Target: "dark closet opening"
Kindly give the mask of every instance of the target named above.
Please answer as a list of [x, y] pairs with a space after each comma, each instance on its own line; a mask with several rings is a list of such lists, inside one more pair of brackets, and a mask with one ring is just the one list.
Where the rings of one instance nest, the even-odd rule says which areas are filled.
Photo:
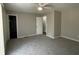
[[16, 22], [17, 24], [16, 20], [16, 16], [10, 15], [9, 16], [9, 23], [10, 35], [10, 39], [18, 38], [17, 37], [17, 29]]

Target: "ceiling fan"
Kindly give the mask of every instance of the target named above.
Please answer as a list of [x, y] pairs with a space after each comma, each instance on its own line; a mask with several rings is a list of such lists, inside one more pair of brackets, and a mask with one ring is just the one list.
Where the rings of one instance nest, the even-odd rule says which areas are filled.
[[38, 11], [41, 11], [45, 9], [50, 9], [51, 7], [52, 6], [48, 3], [38, 3], [38, 8], [37, 6]]

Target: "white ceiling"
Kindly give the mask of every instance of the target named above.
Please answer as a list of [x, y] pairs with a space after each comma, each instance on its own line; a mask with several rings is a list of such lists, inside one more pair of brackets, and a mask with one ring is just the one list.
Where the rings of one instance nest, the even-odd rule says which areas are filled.
[[[50, 12], [51, 9], [45, 9], [42, 11], [38, 11], [37, 8], [38, 4], [34, 3], [6, 3], [4, 4], [6, 9], [12, 11], [21, 12], [34, 13], [46, 13]], [[51, 4], [51, 8], [56, 7], [60, 8], [67, 7], [79, 7], [79, 3], [49, 3], [50, 6]]]

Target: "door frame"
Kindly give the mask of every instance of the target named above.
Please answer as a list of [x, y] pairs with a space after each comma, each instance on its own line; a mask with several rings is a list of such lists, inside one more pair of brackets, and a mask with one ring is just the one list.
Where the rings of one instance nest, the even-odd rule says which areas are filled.
[[[18, 39], [18, 15], [16, 14], [7, 14], [8, 20], [9, 21], [9, 16], [11, 15], [12, 16], [16, 16], [16, 25], [17, 37]], [[10, 29], [9, 31], [9, 36], [10, 36]], [[9, 23], [10, 22], [8, 22], [8, 23]], [[10, 37], [9, 37], [9, 38], [10, 38]]]
[[46, 29], [45, 27], [46, 33], [47, 36], [47, 15], [45, 15], [42, 17], [46, 16], [46, 23], [45, 25]]

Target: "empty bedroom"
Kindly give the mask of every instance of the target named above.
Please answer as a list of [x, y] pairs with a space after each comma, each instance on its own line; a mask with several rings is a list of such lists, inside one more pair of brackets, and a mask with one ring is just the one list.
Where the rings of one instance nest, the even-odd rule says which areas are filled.
[[79, 3], [1, 3], [0, 6], [0, 29], [1, 27], [0, 32], [0, 54], [3, 55], [79, 55]]

